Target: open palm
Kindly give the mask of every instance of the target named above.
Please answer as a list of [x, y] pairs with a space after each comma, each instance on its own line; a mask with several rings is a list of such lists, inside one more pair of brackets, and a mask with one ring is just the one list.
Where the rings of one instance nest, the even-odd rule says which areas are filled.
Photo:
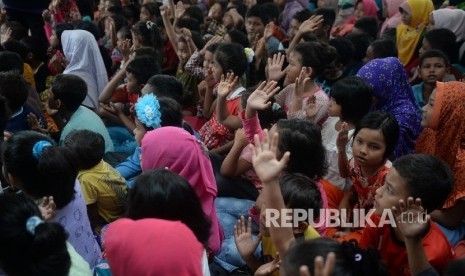
[[247, 106], [253, 109], [254, 110], [263, 110], [268, 108], [272, 106], [271, 105], [270, 99], [279, 91], [280, 87], [277, 87], [277, 82], [273, 81], [268, 81], [270, 82], [262, 82], [258, 88], [250, 95], [247, 101]]
[[220, 97], [227, 97], [232, 90], [235, 86], [238, 80], [238, 77], [233, 74], [235, 73], [228, 73], [227, 72], [226, 77], [223, 75], [217, 88], [219, 98]]
[[421, 205], [421, 199], [418, 198], [414, 201], [412, 197], [409, 197], [406, 204], [403, 200], [399, 200], [399, 209], [395, 207], [392, 208], [396, 219], [397, 226], [400, 231], [404, 236], [406, 238], [419, 238], [428, 230], [429, 226], [429, 217], [426, 213], [424, 209]]
[[283, 69], [284, 62], [286, 57], [283, 54], [279, 53], [274, 55], [273, 56], [272, 58], [268, 58], [268, 79], [278, 81], [285, 76], [286, 72]]

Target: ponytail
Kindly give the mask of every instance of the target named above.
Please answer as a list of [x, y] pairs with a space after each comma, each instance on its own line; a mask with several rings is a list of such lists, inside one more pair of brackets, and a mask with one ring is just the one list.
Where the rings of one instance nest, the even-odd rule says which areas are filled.
[[160, 30], [155, 23], [150, 21], [144, 22], [138, 21], [132, 28], [132, 32], [136, 35], [140, 37], [142, 46], [146, 46], [151, 47], [156, 51], [157, 57], [155, 58], [159, 59], [161, 58], [163, 49], [163, 44], [162, 39], [160, 34]]

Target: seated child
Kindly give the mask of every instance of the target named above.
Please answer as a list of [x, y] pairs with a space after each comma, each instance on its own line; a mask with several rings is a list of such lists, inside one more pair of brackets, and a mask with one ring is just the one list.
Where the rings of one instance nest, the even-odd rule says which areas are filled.
[[412, 88], [416, 103], [420, 110], [425, 104], [429, 102], [429, 98], [436, 86], [436, 82], [438, 81], [442, 82], [450, 67], [449, 61], [446, 55], [442, 51], [438, 50], [428, 50], [421, 55], [420, 59], [419, 70], [419, 74], [422, 80], [420, 84], [413, 85]]
[[[453, 174], [450, 168], [442, 161], [430, 155], [417, 154], [404, 156], [396, 160], [387, 175], [383, 186], [377, 189], [374, 204], [375, 212], [370, 219], [375, 223], [376, 227], [367, 224], [360, 240], [360, 246], [364, 248], [373, 247], [379, 250], [382, 260], [387, 264], [390, 275], [410, 275], [409, 262], [412, 257], [409, 251], [409, 236], [405, 231], [401, 231], [402, 227], [394, 227], [391, 223], [386, 221], [390, 213], [393, 220], [391, 211], [393, 207], [403, 209], [401, 204], [399, 208], [399, 200], [406, 202], [408, 198], [421, 199], [417, 202], [422, 205], [420, 214], [415, 214], [422, 216], [441, 207], [451, 191], [453, 186]], [[422, 234], [420, 248], [423, 247], [428, 261], [439, 273], [443, 272], [449, 262], [453, 260], [454, 255], [449, 243], [444, 235], [435, 223], [431, 222]]]
[[87, 212], [94, 232], [99, 233], [102, 226], [115, 220], [122, 216], [126, 193], [125, 181], [117, 171], [102, 159], [104, 155], [104, 139], [100, 134], [87, 130], [77, 130], [70, 133], [65, 139], [64, 146], [70, 149], [74, 154], [79, 165], [79, 171], [78, 178], [87, 207]]

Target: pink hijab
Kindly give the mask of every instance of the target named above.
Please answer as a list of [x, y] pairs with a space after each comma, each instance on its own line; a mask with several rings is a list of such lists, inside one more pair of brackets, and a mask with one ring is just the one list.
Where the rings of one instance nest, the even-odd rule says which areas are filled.
[[141, 167], [143, 172], [148, 170], [167, 167], [170, 170], [178, 174], [186, 179], [194, 189], [201, 203], [203, 211], [210, 219], [212, 225], [209, 242], [210, 249], [214, 252], [219, 251], [222, 238], [221, 230], [214, 205], [214, 200], [217, 194], [217, 189], [211, 162], [207, 154], [203, 149], [202, 145], [197, 139], [182, 128], [174, 127], [163, 127], [148, 132], [142, 140], [142, 154]]
[[399, 10], [399, 6], [405, 1], [403, 0], [384, 0], [385, 2], [388, 14], [387, 17], [382, 25], [380, 33], [380, 37], [386, 29], [387, 28], [395, 28], [402, 22], [401, 19], [401, 14]]
[[143, 276], [158, 275], [198, 276], [202, 275], [202, 258], [204, 249], [190, 229], [182, 223], [178, 221], [171, 221], [156, 219], [149, 219], [133, 220], [124, 218], [111, 223], [106, 235], [106, 253], [110, 268], [114, 276], [137, 275]]
[[[377, 12], [378, 8], [374, 0], [357, 0], [355, 3], [355, 9], [359, 3], [362, 2], [363, 7], [364, 11], [364, 17], [372, 17], [377, 18]], [[356, 20], [354, 16], [352, 16], [352, 17], [348, 19], [347, 23], [352, 24], [354, 24]]]

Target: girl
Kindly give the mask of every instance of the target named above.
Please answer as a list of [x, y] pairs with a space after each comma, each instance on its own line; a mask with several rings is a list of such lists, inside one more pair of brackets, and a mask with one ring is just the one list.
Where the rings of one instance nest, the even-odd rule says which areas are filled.
[[398, 25], [396, 31], [396, 38], [399, 58], [408, 73], [418, 64], [418, 49], [421, 44], [421, 39], [426, 28], [429, 23], [429, 15], [434, 9], [433, 4], [431, 0], [408, 0], [401, 4], [399, 8], [402, 16], [402, 24]]
[[140, 9], [140, 20], [141, 22], [145, 22], [150, 21], [155, 22], [157, 21], [157, 17], [160, 15], [159, 8], [159, 3], [158, 3], [148, 2], [150, 3], [143, 4]]
[[50, 138], [34, 131], [25, 131], [17, 133], [5, 142], [2, 158], [4, 166], [4, 173], [11, 185], [22, 190], [27, 196], [38, 202], [45, 196], [53, 196], [57, 209], [55, 217], [50, 220], [54, 222], [60, 222], [69, 234], [69, 241], [90, 266], [94, 267], [100, 257], [101, 252], [92, 232], [85, 204], [79, 183], [76, 179], [78, 171], [72, 155], [68, 149], [56, 146]]
[[6, 195], [0, 195], [0, 268], [9, 275], [80, 275], [93, 275], [88, 265], [67, 241], [67, 234], [64, 228], [58, 222], [44, 222], [38, 207], [33, 201], [21, 195], [14, 194]]
[[[339, 173], [338, 160], [337, 139], [338, 133], [344, 121], [349, 131], [349, 136], [352, 136], [355, 128], [363, 117], [368, 113], [372, 103], [372, 92], [370, 87], [359, 77], [348, 77], [336, 82], [332, 88], [329, 106], [329, 117], [324, 123], [321, 131], [323, 144], [326, 149], [326, 155], [328, 159], [328, 172], [324, 178], [342, 191], [347, 190], [352, 185], [349, 179], [341, 177]], [[350, 145], [346, 144], [345, 151], [349, 159], [352, 157], [352, 151]]]
[[386, 39], [395, 40], [396, 29], [398, 25], [402, 23], [401, 13], [400, 12], [399, 7], [405, 0], [383, 0], [383, 17], [385, 17], [385, 20], [381, 27], [379, 38]]
[[465, 194], [465, 165], [464, 161], [465, 152], [461, 143], [465, 132], [465, 110], [464, 106], [465, 98], [465, 84], [460, 82], [448, 82], [444, 83], [438, 82], [436, 88], [430, 96], [428, 104], [422, 108], [423, 118], [421, 123], [424, 129], [417, 141], [415, 152], [431, 154], [441, 159], [448, 164], [454, 173], [454, 187], [447, 200], [442, 208], [431, 213], [431, 218], [436, 222], [448, 239], [452, 246], [454, 246], [465, 237], [465, 227], [463, 220], [465, 217], [465, 201], [463, 201]]
[[[388, 157], [393, 153], [399, 134], [399, 127], [394, 117], [388, 113], [380, 112], [374, 112], [368, 114], [361, 119], [354, 132], [354, 138], [352, 144], [352, 149], [353, 157], [349, 160], [346, 153], [346, 147], [349, 140], [347, 123], [342, 123], [337, 140], [337, 147], [339, 155], [339, 168], [340, 176], [344, 178], [349, 177], [353, 184], [352, 189], [346, 192], [338, 209], [345, 211], [355, 209], [363, 209], [368, 210], [373, 208], [374, 199], [376, 190], [384, 184], [384, 179], [391, 165]], [[334, 237], [341, 237], [349, 233], [336, 232]], [[356, 236], [350, 235], [351, 238], [360, 238], [361, 231], [356, 231]]]
[[415, 142], [421, 130], [421, 119], [409, 82], [408, 78], [402, 65], [398, 59], [393, 57], [379, 59], [374, 59], [362, 67], [356, 75], [360, 77], [373, 89], [374, 104], [373, 108], [374, 110], [387, 112], [394, 116], [399, 125], [400, 133], [392, 158], [393, 160], [403, 155], [412, 153], [414, 148]]
[[370, 17], [377, 18], [377, 12], [378, 8], [375, 1], [371, 0], [355, 0], [355, 6], [352, 17], [351, 17], [344, 22], [334, 27], [331, 31], [331, 36], [338, 36], [342, 37], [347, 35], [347, 34], [351, 33], [354, 28], [354, 25], [356, 21], [364, 17]]
[[[233, 140], [234, 131], [241, 126], [241, 121], [238, 115], [239, 111], [239, 107], [240, 95], [245, 89], [237, 79], [243, 76], [247, 68], [247, 60], [242, 46], [238, 44], [223, 44], [216, 49], [211, 66], [211, 72], [214, 82], [219, 84], [217, 88], [218, 94], [216, 102], [216, 108], [210, 120], [206, 122], [199, 131], [201, 137], [208, 149], [220, 154], [226, 153], [230, 148], [232, 144], [228, 142]], [[208, 89], [206, 93], [212, 93], [212, 90]], [[205, 97], [211, 97], [211, 95], [205, 95]]]
[[162, 58], [164, 57], [163, 43], [162, 38], [160, 34], [160, 31], [157, 25], [151, 21], [143, 22], [139, 20], [131, 29], [133, 47], [136, 49], [144, 46], [151, 47], [155, 50], [157, 54], [157, 58], [160, 62], [162, 69], [166, 67]]
[[[313, 81], [318, 77], [324, 73], [325, 66], [332, 63], [337, 54], [335, 48], [331, 46], [317, 42], [300, 43], [291, 50], [287, 59], [289, 63], [285, 70], [286, 77], [284, 81], [285, 88], [276, 96], [276, 102], [286, 110], [289, 119], [297, 118], [300, 119], [307, 119], [321, 126], [327, 117], [328, 105], [329, 100], [327, 94]], [[269, 71], [277, 64], [270, 59]], [[270, 71], [269, 75], [274, 75]]]
[[219, 250], [222, 239], [222, 234], [214, 206], [214, 200], [217, 194], [217, 190], [211, 163], [200, 142], [192, 135], [183, 129], [174, 127], [164, 127], [148, 132], [142, 140], [141, 165], [143, 172], [152, 169], [163, 168], [167, 168], [171, 171], [178, 174], [186, 179], [194, 189], [201, 203], [202, 209], [211, 222], [210, 237], [208, 243], [209, 248], [215, 253]]

